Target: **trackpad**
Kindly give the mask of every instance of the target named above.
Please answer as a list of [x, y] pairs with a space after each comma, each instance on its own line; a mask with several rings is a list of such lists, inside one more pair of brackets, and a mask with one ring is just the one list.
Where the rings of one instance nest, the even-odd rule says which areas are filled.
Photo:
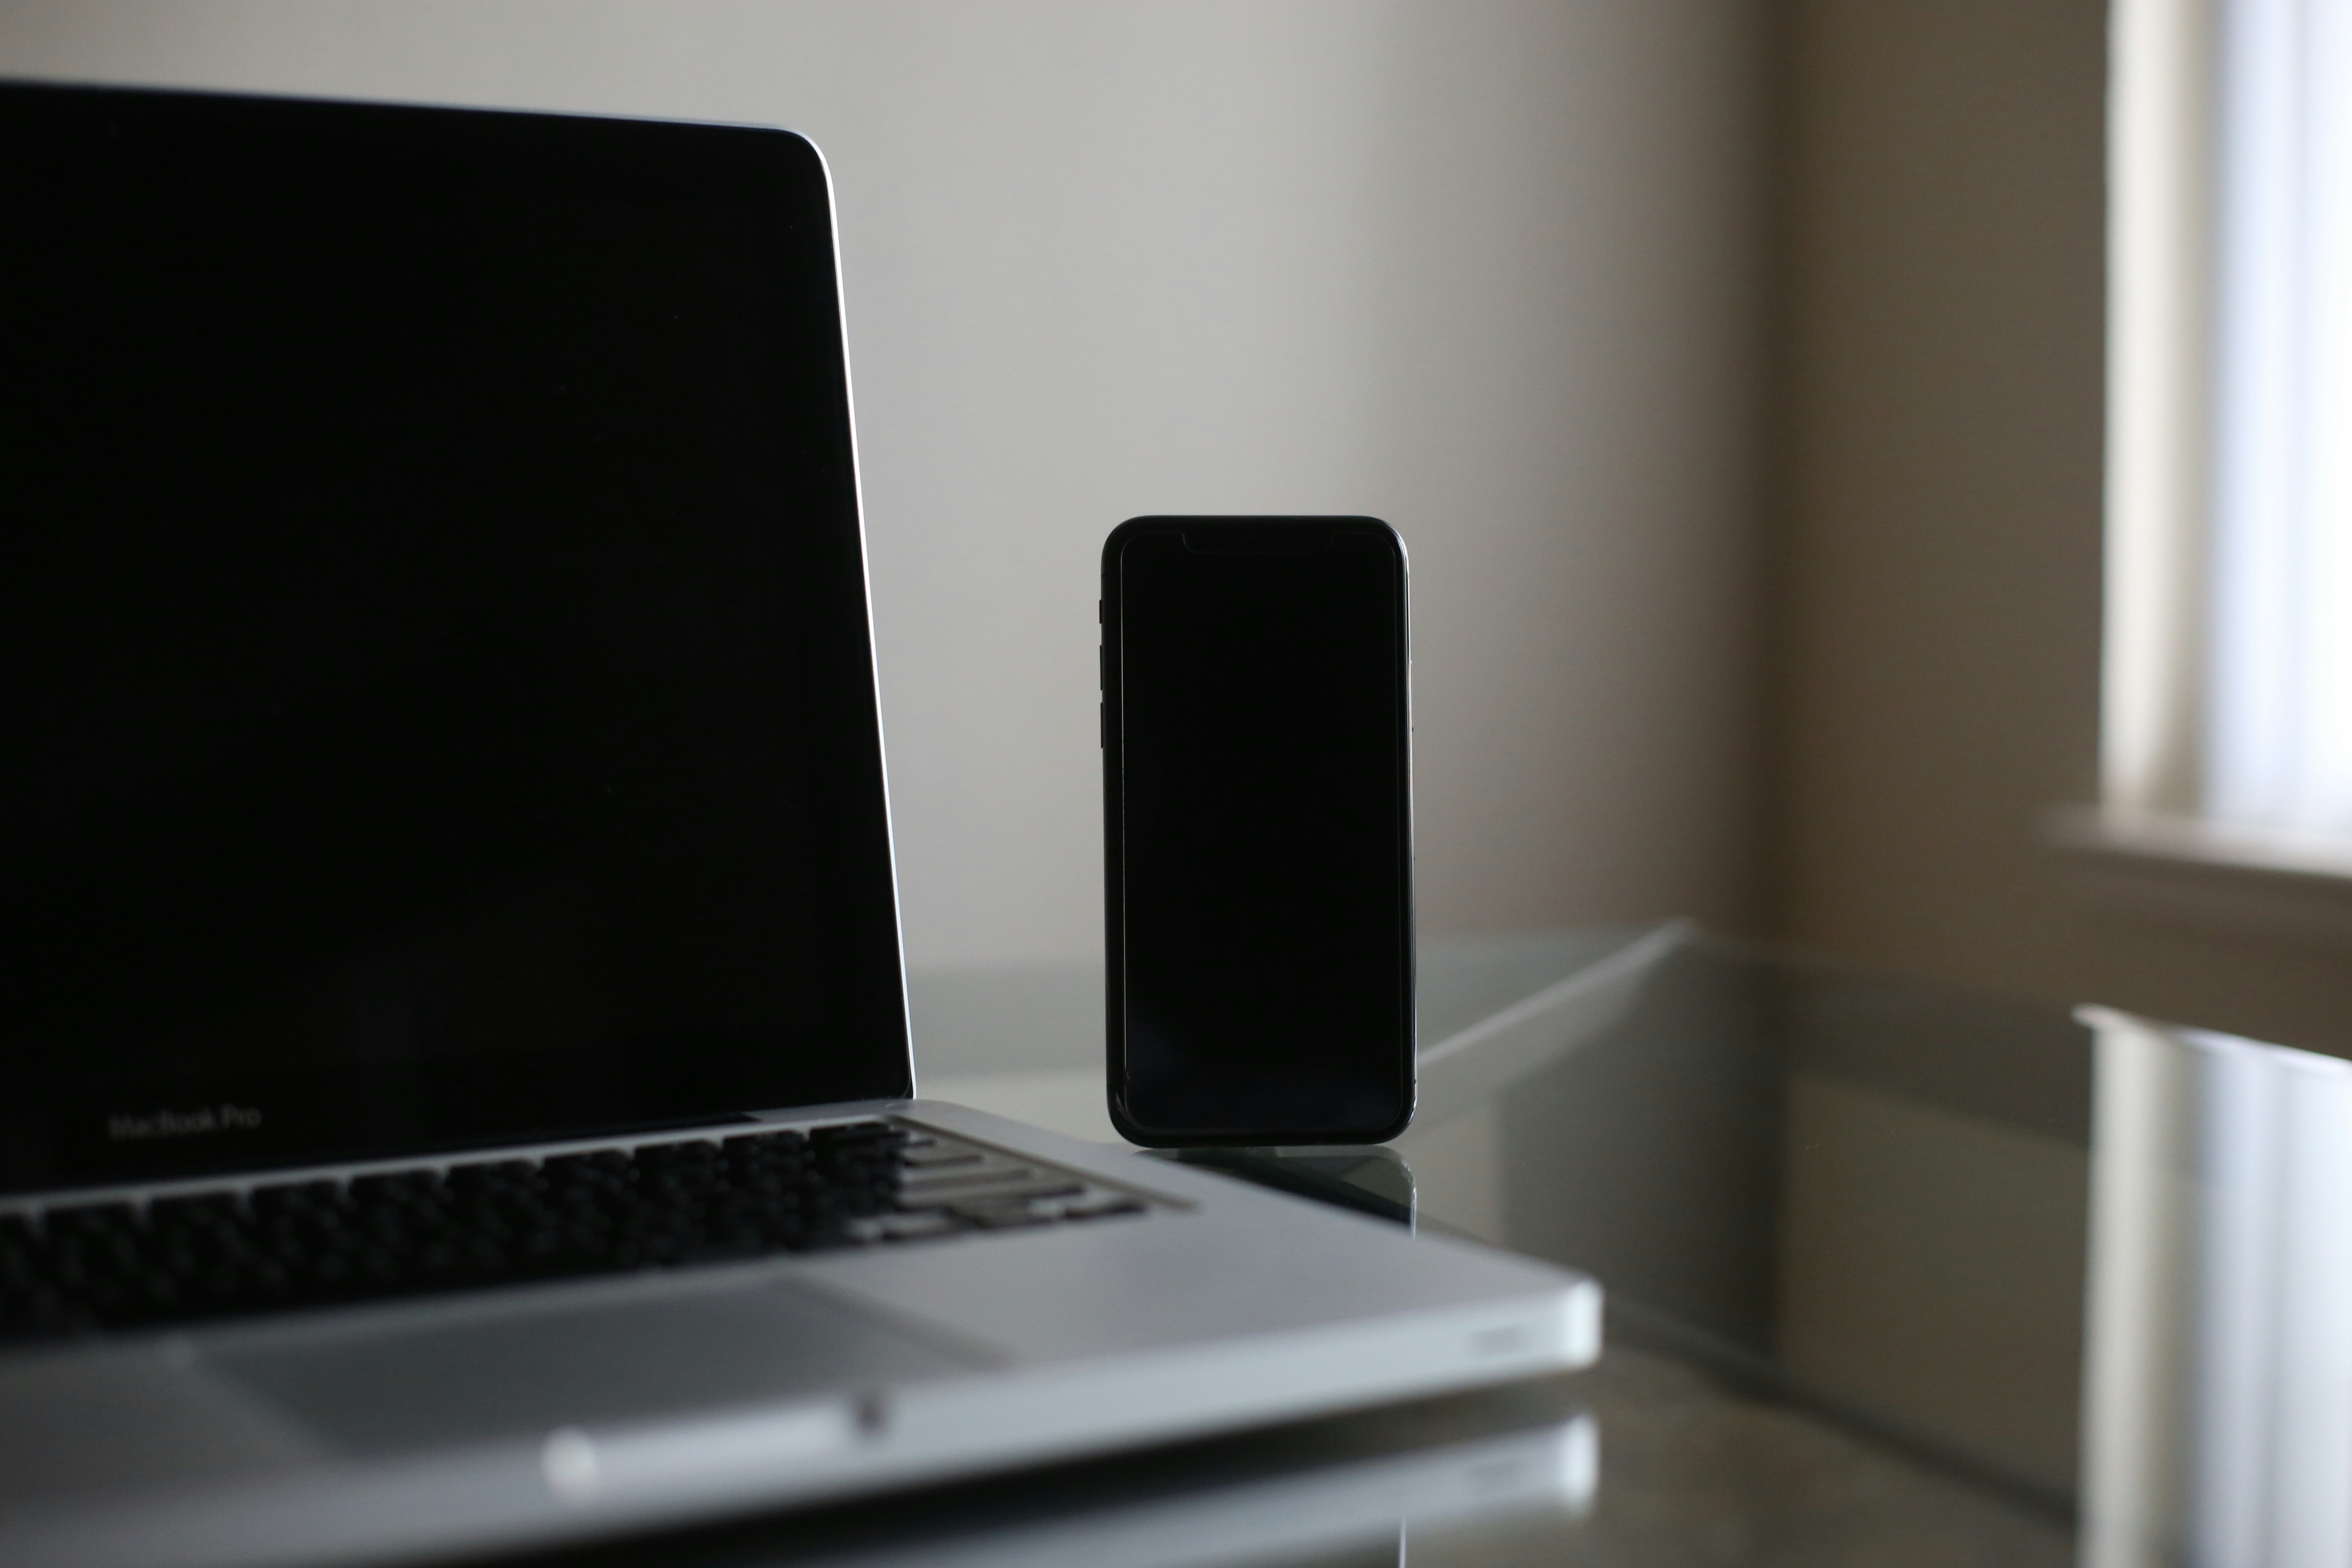
[[812, 1290], [773, 1281], [739, 1288], [353, 1331], [317, 1331], [260, 1345], [207, 1347], [205, 1360], [349, 1450], [377, 1453], [576, 1426], [620, 1426], [702, 1411], [871, 1388], [992, 1365], [986, 1354], [877, 1320]]

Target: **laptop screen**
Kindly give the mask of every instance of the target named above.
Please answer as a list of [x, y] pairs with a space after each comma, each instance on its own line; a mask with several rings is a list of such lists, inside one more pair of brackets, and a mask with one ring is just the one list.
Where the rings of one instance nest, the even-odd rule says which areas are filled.
[[11, 86], [0, 106], [0, 1188], [182, 1173], [659, 1124], [717, 1113], [908, 1092], [908, 1058], [826, 179], [814, 148], [781, 131]]

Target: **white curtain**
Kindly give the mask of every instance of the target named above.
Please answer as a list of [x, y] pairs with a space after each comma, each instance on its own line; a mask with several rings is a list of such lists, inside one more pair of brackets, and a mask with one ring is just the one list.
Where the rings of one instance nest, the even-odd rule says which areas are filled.
[[2352, 0], [2225, 0], [2215, 9], [2218, 79], [2213, 429], [2201, 800], [2204, 816], [2249, 825], [2352, 837]]

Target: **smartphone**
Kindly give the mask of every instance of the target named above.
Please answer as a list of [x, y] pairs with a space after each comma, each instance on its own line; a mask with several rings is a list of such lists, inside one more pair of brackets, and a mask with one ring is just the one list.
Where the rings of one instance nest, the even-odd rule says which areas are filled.
[[1383, 521], [1360, 517], [1139, 517], [1119, 525], [1104, 546], [1101, 612], [1107, 884], [1108, 1078], [1110, 1117], [1122, 1136], [1145, 1146], [1378, 1143], [1403, 1131], [1412, 1114], [1414, 1037], [1407, 559], [1401, 539]]

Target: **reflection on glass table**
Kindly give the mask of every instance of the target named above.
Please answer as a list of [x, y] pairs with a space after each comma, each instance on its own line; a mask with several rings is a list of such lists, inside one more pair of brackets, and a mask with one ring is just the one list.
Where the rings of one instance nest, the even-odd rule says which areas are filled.
[[[580, 1562], [909, 1563], [1628, 1564], [2277, 1568], [2352, 1563], [2352, 1064], [2251, 1043], [1847, 970], [1664, 929], [1500, 936], [1423, 950], [1423, 1113], [1389, 1149], [1223, 1151], [1175, 1155], [1385, 1222], [1461, 1234], [1588, 1270], [1608, 1288], [1610, 1349], [1587, 1373], [605, 1551]], [[915, 1007], [924, 1091], [1109, 1138], [1099, 1107], [1100, 972], [1074, 966], [917, 976]]]
[[1180, 1565], [1306, 1563], [1403, 1568], [1416, 1545], [1423, 1562], [1471, 1545], [1573, 1546], [1575, 1519], [1590, 1505], [1597, 1458], [1592, 1421], [1580, 1416], [1528, 1431], [1246, 1479], [1205, 1479], [1179, 1491], [950, 1531], [911, 1542], [845, 1551], [814, 1560], [843, 1568], [1171, 1568]]
[[[1691, 935], [1686, 921], [1650, 929], [1551, 931], [1457, 940], [1423, 946], [1418, 980], [1417, 1124], [1441, 1121], [1471, 1107], [1570, 1044], [1591, 1037], [1622, 1017], [1657, 963]], [[1104, 974], [1099, 963], [995, 965], [915, 971], [908, 979], [920, 1093], [997, 1111], [1076, 1135], [1117, 1142], [1104, 1103]]]
[[1391, 1148], [1381, 1147], [1247, 1148], [1220, 1147], [1151, 1151], [1152, 1155], [1221, 1172], [1258, 1185], [1317, 1200], [1413, 1228], [1417, 1226], [1417, 1197], [1412, 1166]]
[[1585, 1526], [1598, 1478], [1596, 1424], [1551, 1384], [1455, 1397], [900, 1497], [533, 1560], [580, 1568], [657, 1562], [669, 1568], [1406, 1568], [1406, 1564], [1588, 1563]]
[[2352, 1563], [2352, 1062], [2201, 1032], [2169, 1029], [2105, 1009], [2084, 1010], [2097, 1030], [2084, 1511], [2086, 1568], [2289, 1568]]
[[[1192, 1153], [1248, 1178], [1376, 1213], [1409, 1190], [1415, 1221], [1591, 1271], [1610, 1290], [1612, 1350], [1599, 1370], [1570, 1382], [1600, 1421], [1602, 1481], [1585, 1546], [1650, 1562], [2061, 1563], [2072, 1559], [2089, 1099], [2089, 1034], [2062, 1010], [1793, 962], [1669, 929], [1522, 934], [1424, 947], [1423, 1113], [1381, 1161], [1356, 1150]], [[959, 996], [956, 976], [919, 981], [915, 1007], [928, 1092], [952, 1099], [974, 1088], [1010, 1115], [1099, 1117], [1099, 975], [1073, 969]], [[994, 1079], [975, 1073], [992, 1034], [1020, 1050]], [[1050, 1054], [1057, 1016], [1067, 1054]]]

